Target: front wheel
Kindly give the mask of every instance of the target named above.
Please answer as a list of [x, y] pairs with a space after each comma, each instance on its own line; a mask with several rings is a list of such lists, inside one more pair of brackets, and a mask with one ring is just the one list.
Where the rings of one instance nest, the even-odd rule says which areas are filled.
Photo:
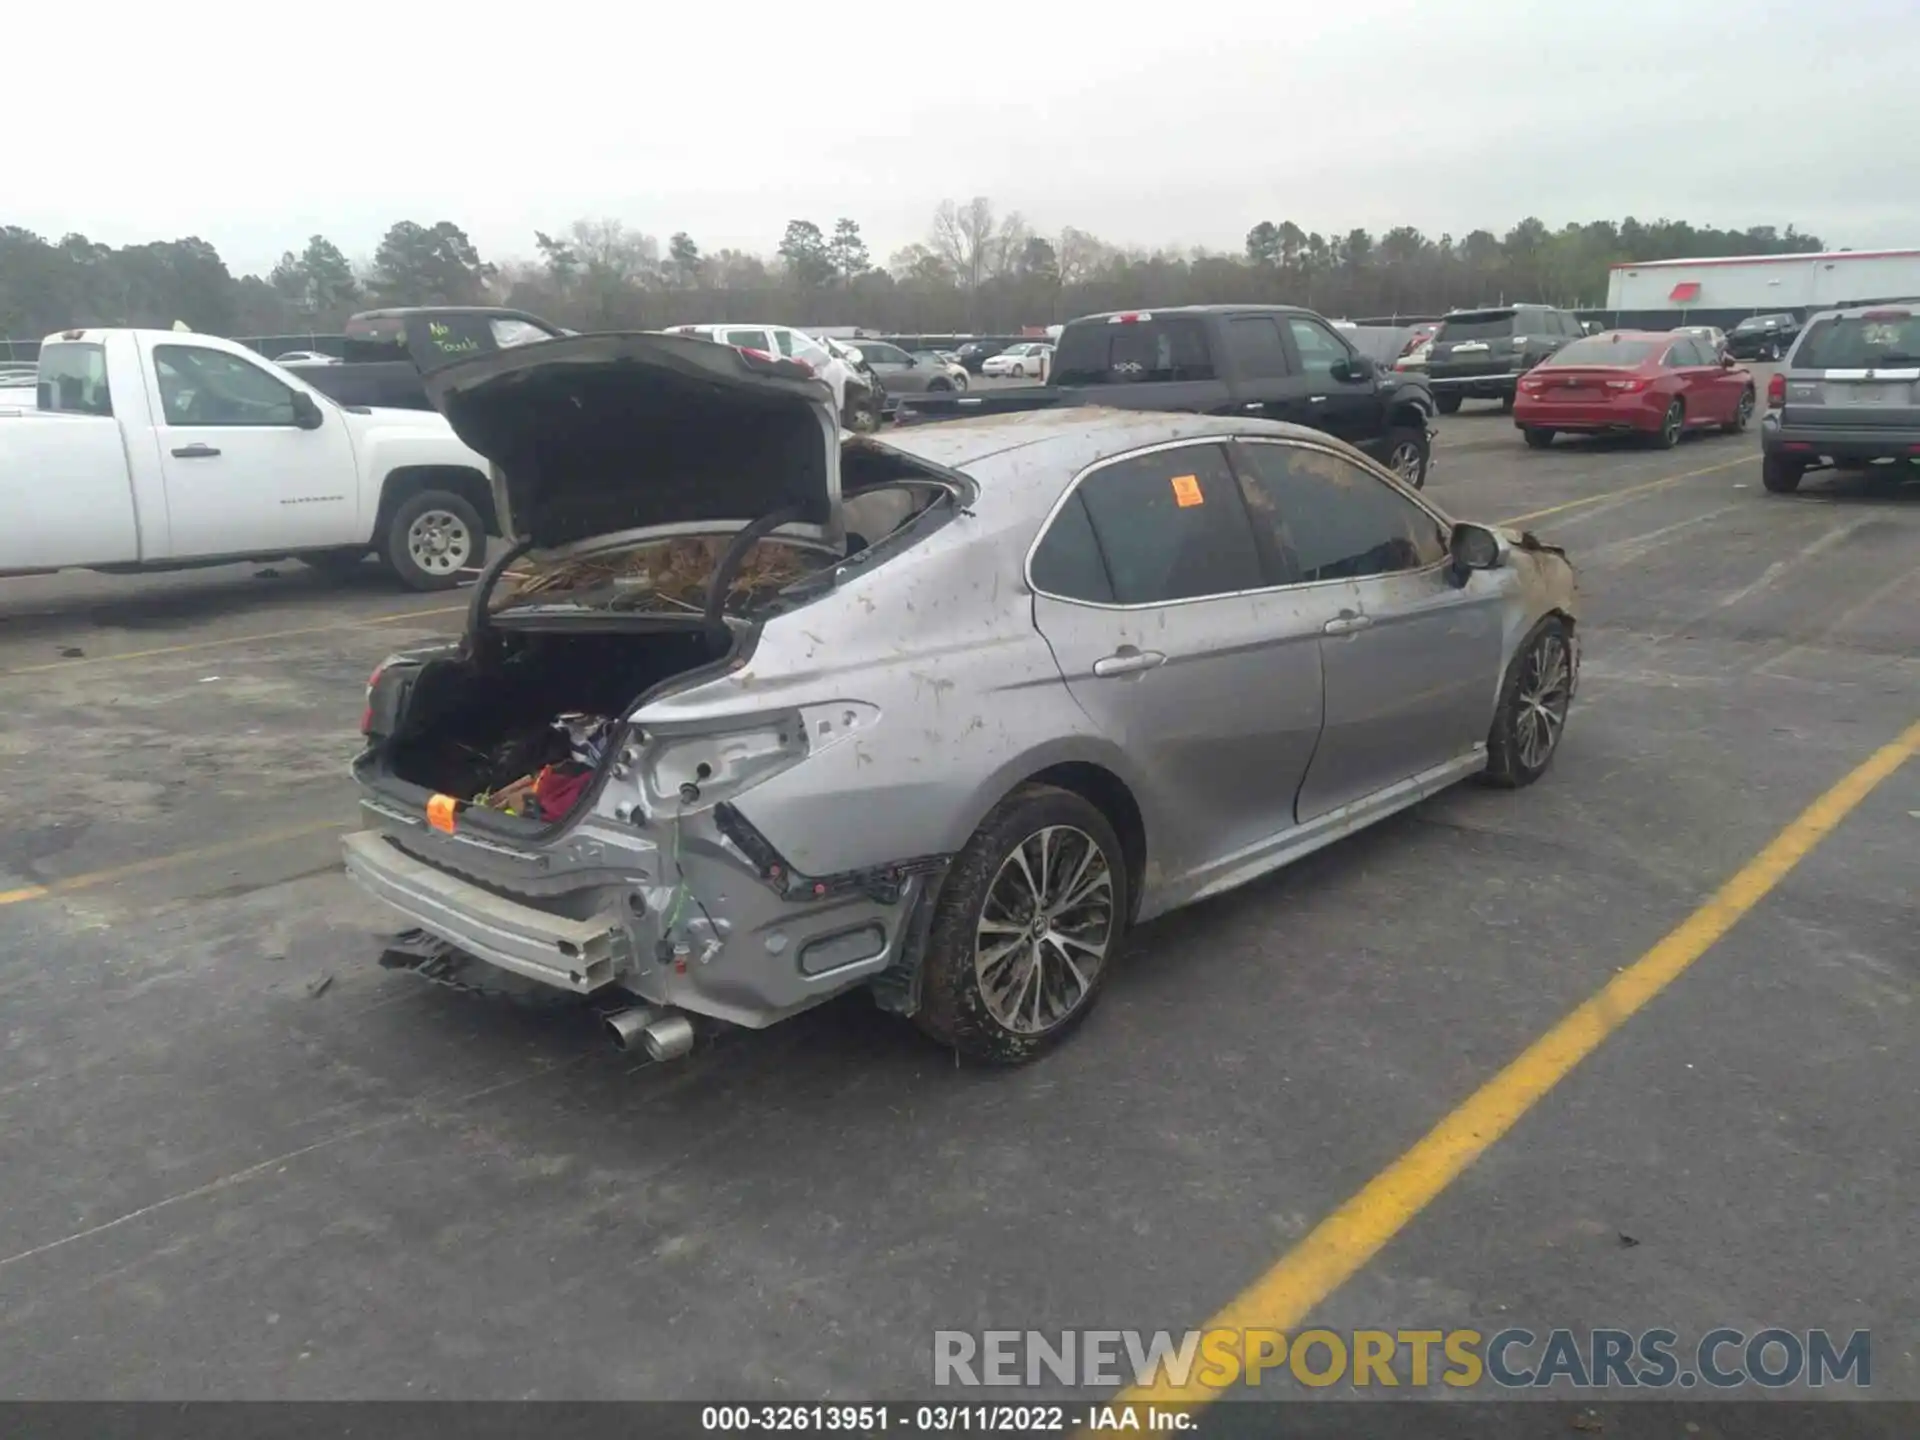
[[1441, 414], [1450, 415], [1458, 413], [1461, 408], [1463, 396], [1457, 394], [1442, 393], [1436, 396], [1436, 406]]
[[1522, 429], [1523, 437], [1527, 446], [1534, 449], [1543, 450], [1549, 448], [1553, 443], [1556, 432], [1547, 428], [1528, 426]]
[[478, 513], [465, 499], [449, 491], [427, 491], [409, 497], [394, 511], [381, 547], [382, 558], [390, 570], [409, 588], [419, 591], [445, 590], [460, 583], [463, 572], [482, 564], [485, 531]]
[[1741, 395], [1731, 419], [1722, 427], [1723, 433], [1736, 434], [1744, 432], [1749, 426], [1756, 403], [1756, 396], [1753, 389], [1748, 388]]
[[1804, 466], [1775, 455], [1768, 455], [1763, 458], [1762, 478], [1764, 488], [1770, 493], [1787, 494], [1797, 491], [1804, 474]]
[[1129, 915], [1128, 874], [1118, 837], [1102, 812], [1078, 794], [1048, 786], [1026, 785], [1015, 791], [989, 814], [949, 870], [938, 899], [923, 965], [922, 1005], [915, 1022], [933, 1038], [969, 1059], [996, 1065], [1025, 1064], [1059, 1042], [1087, 1017], [1103, 985]]
[[1519, 788], [1533, 783], [1549, 768], [1566, 724], [1575, 682], [1575, 657], [1570, 629], [1559, 616], [1547, 616], [1535, 626], [1517, 652], [1503, 683], [1488, 741], [1488, 759], [1484, 777], [1490, 783], [1503, 788]]
[[1424, 429], [1410, 429], [1392, 431], [1388, 439], [1385, 463], [1408, 488], [1423, 489], [1430, 461], [1430, 442]]

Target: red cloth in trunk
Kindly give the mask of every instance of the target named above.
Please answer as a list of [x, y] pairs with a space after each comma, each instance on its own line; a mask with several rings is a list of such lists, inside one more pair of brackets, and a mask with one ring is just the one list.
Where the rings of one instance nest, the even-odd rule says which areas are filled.
[[542, 769], [534, 785], [534, 796], [542, 818], [555, 822], [567, 815], [578, 803], [592, 775], [591, 770], [565, 771], [549, 766]]

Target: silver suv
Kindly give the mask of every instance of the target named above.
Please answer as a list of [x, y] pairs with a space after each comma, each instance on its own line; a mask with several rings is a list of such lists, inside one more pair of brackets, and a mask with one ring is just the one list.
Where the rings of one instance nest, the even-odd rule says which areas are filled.
[[1085, 409], [992, 416], [842, 443], [825, 386], [779, 360], [671, 335], [588, 335], [480, 357], [431, 375], [432, 395], [461, 438], [494, 461], [496, 509], [515, 543], [482, 580], [461, 642], [389, 659], [369, 682], [359, 777], [365, 827], [345, 842], [350, 873], [416, 927], [400, 949], [425, 965], [507, 973], [600, 1001], [616, 1039], [661, 1058], [685, 1053], [700, 1019], [760, 1028], [857, 986], [965, 1056], [1004, 1063], [1030, 1058], [1085, 1018], [1130, 924], [1238, 886], [1476, 773], [1518, 787], [1546, 771], [1562, 734], [1577, 677], [1573, 572], [1562, 554], [1529, 536], [1453, 521], [1357, 451], [1316, 431], [1252, 419]]
[[1824, 465], [1843, 469], [1892, 468], [1909, 475], [1920, 462], [1920, 306], [1879, 305], [1823, 312], [1811, 317], [1768, 386], [1767, 409], [1760, 424], [1765, 489], [1779, 494], [1795, 491], [1807, 471]]

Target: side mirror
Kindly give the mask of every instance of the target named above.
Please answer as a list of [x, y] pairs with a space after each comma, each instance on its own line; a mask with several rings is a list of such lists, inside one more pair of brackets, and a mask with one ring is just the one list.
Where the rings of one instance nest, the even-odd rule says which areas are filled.
[[1336, 362], [1332, 369], [1333, 378], [1339, 381], [1354, 382], [1366, 381], [1374, 378], [1376, 371], [1373, 361], [1368, 356], [1356, 354], [1343, 361]]
[[904, 363], [906, 368], [917, 368], [920, 362], [916, 356], [909, 354], [906, 358]]
[[1724, 352], [1719, 355], [1719, 363], [1723, 369], [1729, 369], [1734, 368], [1736, 361], [1732, 355]]
[[1499, 568], [1505, 562], [1507, 546], [1497, 533], [1485, 526], [1459, 521], [1454, 527], [1450, 539], [1450, 550], [1455, 571], [1462, 581], [1470, 571]]
[[301, 391], [294, 391], [292, 395], [292, 406], [295, 426], [303, 430], [315, 430], [321, 427], [324, 419], [322, 411], [311, 396]]

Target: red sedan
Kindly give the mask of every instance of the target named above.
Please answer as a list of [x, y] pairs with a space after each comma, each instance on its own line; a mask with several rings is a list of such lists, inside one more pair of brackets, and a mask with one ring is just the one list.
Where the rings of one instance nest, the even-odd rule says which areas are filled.
[[1746, 429], [1754, 413], [1756, 398], [1752, 373], [1729, 358], [1718, 358], [1707, 344], [1686, 333], [1623, 331], [1602, 332], [1564, 346], [1520, 380], [1512, 417], [1531, 448], [1547, 448], [1557, 433], [1639, 433], [1660, 448], [1672, 448], [1686, 430], [1714, 427], [1731, 434]]

